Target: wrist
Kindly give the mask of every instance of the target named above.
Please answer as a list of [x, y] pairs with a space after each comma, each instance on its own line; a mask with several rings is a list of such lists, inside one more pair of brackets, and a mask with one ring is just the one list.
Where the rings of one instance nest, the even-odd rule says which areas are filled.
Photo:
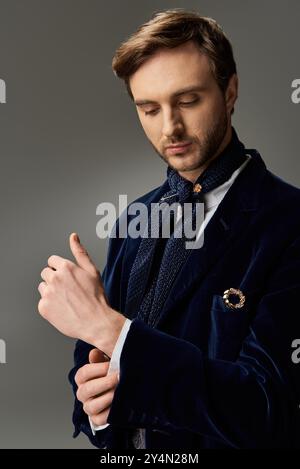
[[124, 324], [126, 320], [126, 317], [117, 311], [108, 306], [107, 307], [105, 313], [105, 320], [102, 321], [101, 327], [101, 331], [97, 332], [95, 327], [95, 333], [91, 339], [90, 343], [100, 350], [101, 350], [110, 357], [111, 357], [115, 346]]

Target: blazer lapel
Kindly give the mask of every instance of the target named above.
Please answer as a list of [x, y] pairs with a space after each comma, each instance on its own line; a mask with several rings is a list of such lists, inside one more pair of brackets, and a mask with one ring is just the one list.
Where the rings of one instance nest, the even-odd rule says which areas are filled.
[[[134, 239], [128, 237], [126, 241], [126, 247], [125, 252], [123, 257], [122, 268], [121, 280], [120, 285], [120, 307], [121, 311], [125, 311], [125, 305], [127, 290], [128, 282], [130, 274], [131, 269], [139, 248], [142, 237]], [[148, 210], [150, 210], [151, 205], [149, 204], [158, 202], [162, 196], [164, 194], [170, 189], [167, 179], [159, 188], [157, 188], [145, 202], [148, 207]], [[144, 202], [142, 197], [138, 202]], [[130, 217], [128, 214], [128, 223], [130, 223]]]

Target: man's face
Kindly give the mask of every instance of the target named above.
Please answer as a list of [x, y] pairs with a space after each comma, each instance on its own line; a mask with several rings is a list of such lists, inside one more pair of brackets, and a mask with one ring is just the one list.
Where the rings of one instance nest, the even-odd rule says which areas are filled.
[[[143, 64], [130, 78], [130, 85], [140, 121], [148, 139], [160, 157], [171, 167], [181, 173], [183, 177], [190, 179], [201, 174], [211, 159], [219, 154], [227, 142], [231, 126], [230, 112], [236, 98], [236, 91], [237, 83], [234, 79], [226, 91], [226, 95], [223, 94], [213, 76], [207, 56], [201, 53], [193, 41], [189, 41], [173, 49], [161, 48]], [[189, 143], [186, 147], [168, 149], [167, 146]]]

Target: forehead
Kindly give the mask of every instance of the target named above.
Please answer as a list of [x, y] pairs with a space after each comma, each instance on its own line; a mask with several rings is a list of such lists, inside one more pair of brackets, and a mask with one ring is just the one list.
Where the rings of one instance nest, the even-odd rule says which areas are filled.
[[214, 86], [216, 83], [211, 71], [210, 63], [206, 55], [202, 53], [199, 49], [192, 41], [188, 42], [172, 49], [164, 48], [160, 49], [152, 56], [131, 76], [130, 81], [131, 90], [135, 100], [152, 99], [158, 100], [166, 98], [174, 93], [179, 89], [197, 85], [208, 87]]

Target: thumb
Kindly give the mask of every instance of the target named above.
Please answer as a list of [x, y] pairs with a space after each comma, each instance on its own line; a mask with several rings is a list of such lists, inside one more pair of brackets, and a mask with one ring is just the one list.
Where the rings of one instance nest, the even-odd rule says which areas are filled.
[[89, 353], [89, 363], [99, 363], [109, 361], [109, 360], [106, 354], [100, 350], [96, 348], [93, 348]]
[[89, 256], [89, 254], [81, 243], [77, 233], [72, 233], [69, 238], [70, 248], [75, 259], [78, 265], [85, 270], [93, 274], [98, 271], [95, 265]]

